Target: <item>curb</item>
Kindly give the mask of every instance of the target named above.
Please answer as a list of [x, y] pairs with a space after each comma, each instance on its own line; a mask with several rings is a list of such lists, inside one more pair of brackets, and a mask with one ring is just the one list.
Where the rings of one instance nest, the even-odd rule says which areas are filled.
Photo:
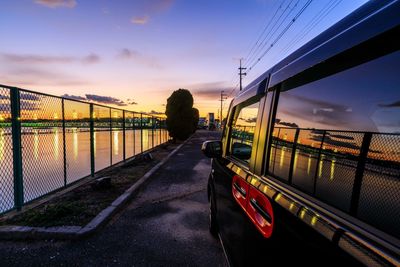
[[96, 232], [103, 226], [132, 199], [135, 194], [148, 179], [157, 171], [182, 147], [194, 136], [192, 134], [189, 138], [177, 147], [161, 161], [151, 169], [135, 183], [116, 199], [109, 206], [103, 210], [85, 226], [68, 226], [46, 227], [12, 226], [0, 226], [0, 240], [15, 240], [38, 239], [63, 239], [61, 240], [70, 239], [80, 239]]

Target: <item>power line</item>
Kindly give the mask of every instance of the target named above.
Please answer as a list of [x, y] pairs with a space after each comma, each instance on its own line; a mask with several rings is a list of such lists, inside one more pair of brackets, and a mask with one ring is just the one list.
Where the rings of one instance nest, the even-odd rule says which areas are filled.
[[281, 50], [280, 54], [285, 54], [292, 48], [307, 36], [307, 34], [319, 24], [332, 10], [336, 8], [336, 6], [342, 2], [342, 0], [332, 0], [326, 4], [307, 24], [290, 42], [286, 45], [284, 49]]
[[252, 55], [252, 53], [254, 49], [257, 45], [263, 36], [264, 34], [271, 24], [271, 23], [277, 14], [278, 12], [282, 7], [286, 0], [282, 0], [282, 2], [278, 7], [273, 15], [264, 28], [260, 35], [257, 39], [253, 46], [252, 46], [250, 50], [247, 54], [245, 58], [246, 62]]
[[[254, 51], [254, 52], [246, 61], [246, 67], [247, 67], [251, 64], [249, 64], [264, 47], [267, 39], [271, 34], [271, 33], [275, 28], [276, 25], [278, 24], [282, 17], [290, 7], [290, 6], [294, 0], [291, 0], [283, 11], [277, 19], [272, 25], [270, 29], [259, 44]], [[281, 21], [283, 22], [286, 18], [286, 17]], [[277, 30], [280, 27], [276, 28]]]
[[306, 3], [289, 23], [282, 31], [274, 40], [271, 44], [263, 53], [254, 63], [249, 69], [248, 72], [252, 69], [253, 69], [255, 65], [261, 61], [261, 60], [273, 47], [282, 37], [288, 30], [304, 12], [310, 4], [311, 4], [312, 0], [308, 0]]

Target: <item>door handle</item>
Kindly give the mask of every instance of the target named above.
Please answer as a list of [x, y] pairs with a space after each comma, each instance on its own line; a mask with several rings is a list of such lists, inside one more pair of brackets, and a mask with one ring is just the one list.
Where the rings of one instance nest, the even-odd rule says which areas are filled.
[[256, 199], [252, 198], [251, 197], [250, 202], [251, 206], [270, 224], [272, 223], [272, 219], [270, 215], [257, 203]]
[[246, 190], [240, 186], [235, 182], [236, 183], [233, 183], [234, 188], [241, 194], [243, 198], [246, 198]]

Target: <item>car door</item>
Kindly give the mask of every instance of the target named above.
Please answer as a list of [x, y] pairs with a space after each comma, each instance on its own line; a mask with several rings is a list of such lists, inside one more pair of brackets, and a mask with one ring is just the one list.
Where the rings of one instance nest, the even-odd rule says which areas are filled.
[[225, 129], [223, 140], [226, 151], [225, 156], [219, 159], [213, 159], [212, 176], [216, 198], [217, 219], [219, 227], [220, 235], [229, 258], [233, 266], [242, 266], [246, 264], [249, 249], [246, 245], [249, 228], [250, 229], [254, 228], [245, 212], [246, 198], [248, 196], [249, 184], [246, 179], [250, 174], [249, 168], [252, 158], [255, 154], [252, 149], [255, 134], [257, 130], [257, 119], [260, 107], [264, 103], [258, 98], [237, 105], [231, 109], [227, 126]]

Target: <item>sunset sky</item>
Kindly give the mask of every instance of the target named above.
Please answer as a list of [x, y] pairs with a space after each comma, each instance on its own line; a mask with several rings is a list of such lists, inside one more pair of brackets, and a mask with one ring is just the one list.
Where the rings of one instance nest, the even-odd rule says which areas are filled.
[[[238, 83], [237, 69], [240, 58], [244, 58], [244, 66], [251, 66], [307, 2], [307, 0], [138, 0], [131, 1], [84, 0], [0, 0], [0, 31], [2, 38], [0, 45], [0, 84], [20, 87], [61, 96], [66, 94], [106, 104], [114, 104], [129, 110], [149, 112], [164, 112], [167, 97], [177, 88], [188, 88], [194, 96], [195, 107], [199, 108], [201, 116], [218, 110], [220, 90], [224, 90], [228, 95]], [[363, 4], [365, 0], [342, 1], [338, 0], [314, 0], [273, 48], [249, 72], [244, 81], [245, 86], [271, 66], [319, 33]], [[268, 24], [272, 26], [265, 31], [271, 33], [264, 43], [258, 42], [260, 50], [253, 59], [248, 53]], [[281, 17], [274, 30], [271, 22]], [[229, 103], [224, 106], [225, 113]]]

